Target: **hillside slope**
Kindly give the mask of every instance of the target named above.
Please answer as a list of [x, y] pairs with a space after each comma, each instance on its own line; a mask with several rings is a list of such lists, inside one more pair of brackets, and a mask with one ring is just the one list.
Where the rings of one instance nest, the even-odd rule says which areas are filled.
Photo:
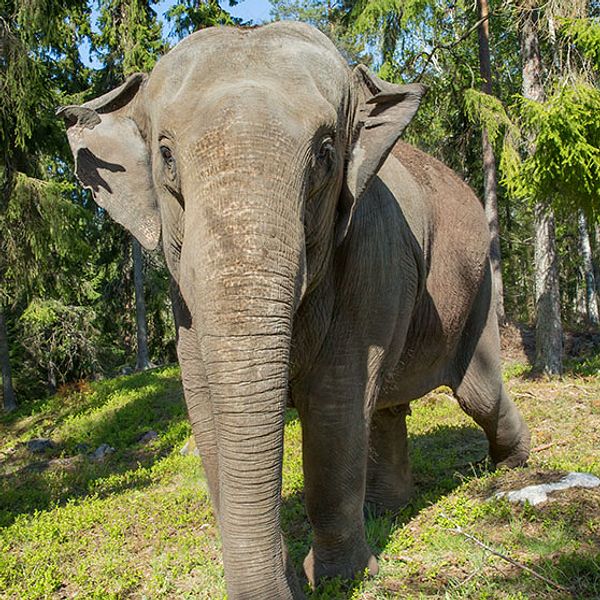
[[[0, 597], [13, 599], [70, 598], [196, 598], [219, 599], [225, 596], [220, 547], [199, 459], [178, 452], [190, 434], [176, 366], [68, 389], [34, 408], [23, 408], [0, 421]], [[504, 500], [487, 501], [497, 489], [517, 488], [533, 482], [557, 480], [565, 471], [578, 470], [600, 475], [600, 376], [597, 356], [560, 381], [530, 380], [523, 364], [512, 365], [506, 372], [509, 389], [532, 427], [534, 451], [528, 468], [513, 472], [492, 472], [488, 466], [484, 435], [460, 410], [443, 388], [414, 404], [409, 427], [417, 493], [412, 503], [397, 516], [368, 516], [369, 541], [379, 556], [381, 571], [377, 579], [344, 584], [332, 580], [308, 596], [315, 599], [452, 598], [600, 598], [600, 490], [572, 490], [556, 495], [545, 505], [517, 507]], [[292, 555], [298, 567], [310, 545], [310, 532], [302, 501], [301, 428], [294, 410], [287, 414], [284, 478], [283, 525]], [[556, 588], [485, 550], [455, 531], [456, 526], [556, 583]], [[49, 438], [55, 446], [37, 455], [26, 448], [25, 441], [38, 437]]]

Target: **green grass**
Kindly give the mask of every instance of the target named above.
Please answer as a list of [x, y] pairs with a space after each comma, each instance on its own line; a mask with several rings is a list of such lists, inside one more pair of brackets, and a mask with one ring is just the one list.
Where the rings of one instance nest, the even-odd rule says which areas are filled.
[[[71, 389], [0, 419], [0, 599], [74, 598], [225, 598], [220, 546], [199, 459], [178, 453], [191, 431], [184, 410], [177, 367], [169, 367]], [[573, 366], [563, 381], [530, 378], [526, 365], [510, 366], [504, 375], [532, 430], [534, 451], [528, 468], [494, 473], [485, 457], [487, 445], [482, 433], [460, 410], [444, 388], [413, 404], [413, 415], [408, 419], [416, 492], [413, 502], [396, 515], [368, 516], [366, 529], [370, 544], [379, 556], [379, 577], [351, 582], [329, 581], [307, 595], [314, 600], [412, 598], [600, 598], [600, 490], [571, 490], [538, 507], [514, 506], [503, 500], [488, 500], [496, 491], [559, 478], [566, 469], [600, 474], [600, 381], [594, 356]], [[287, 413], [283, 495], [283, 526], [293, 560], [298, 567], [309, 548], [311, 535], [303, 505], [300, 424], [294, 411]], [[566, 595], [481, 548], [453, 530], [456, 524], [482, 541], [571, 591]], [[35, 436], [50, 436], [58, 445], [43, 456], [28, 453], [22, 443]], [[90, 461], [88, 454], [104, 442], [116, 449], [102, 462]], [[159, 437], [144, 445], [138, 439], [150, 429]]]

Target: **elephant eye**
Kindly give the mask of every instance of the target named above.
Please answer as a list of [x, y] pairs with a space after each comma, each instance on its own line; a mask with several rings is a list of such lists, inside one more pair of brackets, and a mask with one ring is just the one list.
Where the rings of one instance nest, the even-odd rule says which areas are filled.
[[173, 155], [169, 147], [162, 145], [164, 146], [160, 146], [160, 151], [163, 159], [168, 166], [171, 167], [174, 165], [174, 159]]
[[327, 137], [322, 141], [317, 154], [317, 160], [321, 162], [332, 161], [335, 153], [334, 142], [331, 137]]

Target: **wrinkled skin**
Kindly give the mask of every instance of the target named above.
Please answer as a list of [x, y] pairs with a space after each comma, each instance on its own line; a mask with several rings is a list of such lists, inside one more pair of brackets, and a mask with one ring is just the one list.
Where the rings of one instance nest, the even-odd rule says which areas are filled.
[[462, 408], [485, 430], [494, 462], [511, 467], [526, 462], [529, 432], [502, 384], [488, 251], [489, 237], [482, 209], [470, 189], [442, 164], [397, 140], [417, 109], [424, 91], [420, 85], [396, 86], [381, 81], [360, 66], [351, 72], [327, 38], [306, 25], [278, 23], [254, 30], [208, 29], [190, 36], [163, 58], [148, 77], [137, 74], [115, 91], [83, 105], [62, 108], [81, 181], [94, 192], [95, 199], [148, 248], [156, 247], [161, 233], [167, 262], [179, 292], [175, 304], [179, 356], [188, 411], [203, 461], [222, 538], [229, 599], [298, 598], [302, 596], [279, 529], [284, 412], [287, 402], [297, 407], [302, 424], [306, 506], [315, 539], [303, 566], [311, 584], [326, 576], [352, 577], [366, 568], [376, 574], [378, 565], [365, 540], [362, 504], [366, 501], [394, 510], [407, 501], [411, 491], [405, 420], [410, 401], [443, 383], [452, 388]]

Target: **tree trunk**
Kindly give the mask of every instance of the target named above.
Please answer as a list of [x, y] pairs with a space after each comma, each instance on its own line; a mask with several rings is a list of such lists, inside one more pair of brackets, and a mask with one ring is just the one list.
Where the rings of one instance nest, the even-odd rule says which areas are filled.
[[586, 218], [584, 213], [580, 210], [578, 216], [578, 224], [580, 244], [585, 285], [585, 303], [587, 320], [590, 325], [598, 326], [600, 319], [598, 303], [592, 257], [591, 247]]
[[[535, 207], [535, 288], [536, 310], [536, 349], [535, 368], [540, 371], [552, 375], [562, 374], [562, 335], [561, 312], [558, 270], [553, 210], [548, 203], [537, 201]], [[522, 8], [520, 35], [522, 61], [523, 97], [538, 102], [543, 102], [545, 98], [541, 79], [542, 67], [538, 36], [539, 10], [534, 2], [524, 2]], [[531, 139], [529, 145], [530, 154], [535, 152], [535, 140]]]
[[137, 355], [136, 370], [145, 370], [151, 367], [149, 357], [146, 320], [146, 310], [144, 296], [143, 263], [143, 257], [141, 245], [135, 238], [132, 238], [132, 251], [134, 278], [135, 301], [136, 307], [137, 343]]
[[[490, 258], [494, 285], [496, 292], [496, 312], [500, 325], [506, 321], [504, 305], [499, 222], [497, 199], [497, 185], [496, 162], [493, 148], [489, 139], [487, 130], [484, 125], [482, 129], [482, 148], [484, 179], [484, 206], [490, 232]], [[480, 23], [478, 28], [480, 73], [482, 80], [482, 92], [492, 96], [492, 86], [489, 45], [489, 8], [487, 0], [478, 0], [479, 19], [487, 19]]]
[[9, 352], [7, 331], [4, 313], [0, 311], [0, 363], [3, 386], [3, 405], [4, 411], [9, 412], [16, 408], [16, 401], [13, 387]]
[[556, 248], [555, 237], [554, 215], [552, 209], [541, 203], [537, 203], [535, 208], [535, 276], [536, 312], [536, 348], [535, 369], [550, 375], [560, 375], [562, 371], [562, 332], [558, 269], [558, 257]]
[[594, 270], [597, 297], [600, 304], [600, 259], [599, 261], [600, 253], [600, 224], [596, 223], [595, 228], [595, 250], [592, 254], [592, 259]]

